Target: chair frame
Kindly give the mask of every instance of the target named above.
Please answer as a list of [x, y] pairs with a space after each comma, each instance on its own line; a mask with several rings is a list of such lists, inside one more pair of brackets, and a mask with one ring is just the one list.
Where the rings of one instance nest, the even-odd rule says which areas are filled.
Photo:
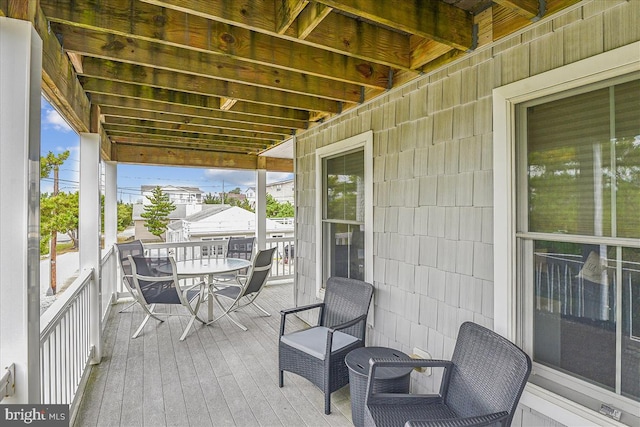
[[[323, 391], [325, 399], [325, 414], [330, 414], [330, 404], [331, 394], [349, 383], [349, 372], [344, 360], [347, 354], [354, 349], [365, 346], [366, 320], [373, 293], [373, 286], [366, 282], [346, 278], [332, 277], [327, 280], [327, 293], [331, 287], [347, 286], [357, 284], [362, 288], [360, 298], [366, 299], [366, 309], [364, 313], [345, 322], [335, 325], [327, 325], [327, 303], [323, 302], [282, 310], [279, 340], [279, 388], [284, 386], [284, 371], [292, 372], [307, 379]], [[323, 326], [328, 328], [326, 340], [324, 361], [305, 352], [283, 343], [281, 338], [285, 334], [286, 318], [290, 315], [306, 311], [319, 308], [318, 322], [316, 326]], [[333, 334], [338, 331], [348, 333], [356, 338], [356, 341], [337, 350], [332, 352]], [[325, 292], [325, 302], [328, 296]]]
[[[216, 280], [213, 284], [214, 289], [209, 293], [223, 312], [223, 313], [208, 323], [208, 325], [215, 322], [221, 318], [226, 316], [236, 325], [246, 332], [248, 328], [238, 321], [232, 314], [242, 308], [251, 305], [255, 307], [267, 316], [272, 316], [255, 301], [260, 294], [266, 284], [273, 262], [273, 257], [276, 247], [269, 249], [258, 251], [253, 258], [252, 266], [249, 269], [249, 274], [245, 275], [237, 275], [235, 283], [230, 283], [226, 281], [221, 282], [226, 286], [222, 288], [216, 288]], [[268, 272], [260, 284], [254, 283], [256, 273], [260, 273], [266, 271]], [[220, 297], [232, 300], [231, 304], [226, 307], [220, 301]], [[263, 256], [267, 256], [269, 260], [268, 264], [262, 265], [256, 265], [262, 260]], [[235, 297], [227, 295], [231, 287], [238, 291]]]
[[118, 312], [122, 313], [140, 302], [137, 301], [138, 297], [133, 280], [132, 275], [126, 272], [125, 262], [129, 263], [128, 256], [133, 251], [129, 250], [125, 251], [124, 249], [128, 247], [135, 247], [140, 250], [139, 255], [145, 255], [145, 249], [141, 240], [133, 240], [135, 241], [114, 244], [118, 257], [121, 273], [121, 279], [125, 287], [131, 295], [134, 300]]
[[[364, 425], [381, 427], [386, 426], [403, 426], [408, 427], [431, 426], [485, 426], [492, 425], [509, 426], [531, 370], [531, 360], [527, 354], [505, 338], [486, 328], [471, 322], [464, 322], [461, 327], [452, 360], [398, 359], [371, 359], [365, 401], [365, 410]], [[444, 368], [439, 394], [383, 393], [373, 393], [376, 369], [395, 367], [431, 367]], [[488, 387], [486, 391], [492, 395], [472, 400], [469, 396], [449, 396], [451, 382], [456, 380], [458, 388], [464, 383], [465, 391], [474, 390], [474, 385], [461, 377], [474, 371], [481, 372], [483, 368], [502, 359], [489, 352], [481, 357], [475, 357], [478, 353], [473, 343], [474, 339], [483, 341], [499, 351], [501, 357], [510, 360], [510, 364], [501, 365], [504, 370], [501, 387]], [[457, 418], [443, 417], [432, 419], [408, 419], [415, 416], [415, 411], [408, 415], [402, 408], [435, 405], [446, 408], [454, 398], [457, 405], [463, 405], [468, 412], [475, 412], [478, 406], [495, 407], [502, 409], [490, 413], [464, 414]], [[469, 343], [475, 348], [470, 348]], [[372, 409], [376, 412], [373, 416]], [[450, 412], [457, 413], [454, 409]]]
[[[227, 241], [227, 245], [224, 251], [224, 258], [236, 258], [245, 259], [250, 261], [254, 258], [255, 250], [255, 237], [230, 237]], [[237, 277], [240, 275], [247, 275], [248, 273], [247, 269], [242, 269], [242, 270], [235, 272], [220, 274], [214, 277], [214, 280], [219, 283], [226, 282], [230, 285], [234, 285], [231, 282], [237, 281]], [[251, 244], [251, 252], [245, 251], [240, 251], [232, 249], [233, 243], [237, 243], [246, 245]], [[237, 255], [241, 254], [245, 256], [229, 256], [231, 255]]]
[[[138, 273], [134, 258], [130, 254], [128, 257], [133, 270], [132, 278], [137, 292], [139, 296], [137, 301], [142, 308], [146, 315], [142, 322], [133, 335], [132, 339], [137, 338], [151, 317], [161, 322], [166, 320], [162, 317], [177, 316], [189, 316], [190, 318], [179, 340], [183, 341], [196, 320], [206, 324], [197, 314], [204, 299], [207, 287], [204, 281], [185, 287], [180, 287], [174, 258], [171, 256], [168, 257], [171, 267], [171, 273], [164, 276], [146, 276]], [[148, 302], [145, 297], [140, 285], [139, 280], [152, 282], [167, 281], [172, 280], [181, 305], [185, 306], [188, 310], [190, 314], [168, 313], [159, 313], [155, 311], [156, 303]], [[190, 300], [187, 294], [198, 286], [199, 290]], [[198, 297], [195, 308], [191, 304]], [[141, 258], [150, 259], [143, 256], [135, 256]]]

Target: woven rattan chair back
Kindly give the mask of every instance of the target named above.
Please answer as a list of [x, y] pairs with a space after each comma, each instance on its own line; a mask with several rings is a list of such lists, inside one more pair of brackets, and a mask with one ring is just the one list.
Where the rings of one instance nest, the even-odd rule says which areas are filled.
[[[325, 306], [318, 324], [327, 327], [332, 327], [338, 325], [365, 314], [367, 314], [373, 291], [373, 287], [365, 282], [353, 279], [338, 277], [332, 277], [327, 280], [324, 300]], [[346, 329], [342, 330], [341, 332], [347, 333], [360, 339], [364, 339], [365, 329], [365, 321]]]
[[486, 328], [471, 322], [466, 322], [460, 328], [452, 359], [454, 366], [447, 391], [443, 391], [446, 405], [461, 417], [466, 417], [504, 411], [513, 415], [530, 369], [530, 361], [523, 351], [505, 338]]

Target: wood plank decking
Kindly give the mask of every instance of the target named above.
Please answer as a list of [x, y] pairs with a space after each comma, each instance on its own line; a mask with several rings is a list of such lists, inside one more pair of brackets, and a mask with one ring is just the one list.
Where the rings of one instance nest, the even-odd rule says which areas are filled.
[[151, 319], [138, 339], [130, 338], [142, 319], [142, 311], [137, 307], [118, 313], [122, 306], [114, 306], [105, 329], [105, 349], [102, 363], [93, 367], [73, 426], [348, 426], [352, 426], [348, 385], [332, 395], [332, 414], [324, 415], [323, 393], [309, 382], [293, 374], [285, 373], [285, 386], [279, 389], [277, 381], [277, 339], [280, 320], [279, 309], [293, 306], [292, 284], [267, 286], [257, 301], [273, 315], [263, 318], [257, 310], [246, 308], [237, 315], [249, 330], [244, 332], [225, 318], [210, 326], [197, 325], [183, 342], [178, 341], [188, 318], [174, 316], [163, 324]]

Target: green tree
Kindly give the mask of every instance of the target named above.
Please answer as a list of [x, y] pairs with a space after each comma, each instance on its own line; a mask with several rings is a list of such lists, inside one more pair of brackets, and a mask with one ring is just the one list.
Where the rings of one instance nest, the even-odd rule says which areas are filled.
[[222, 199], [219, 197], [212, 195], [212, 193], [209, 193], [204, 196], [203, 201], [204, 204], [220, 204], [222, 203]]
[[155, 236], [160, 237], [165, 232], [170, 220], [168, 216], [175, 208], [174, 203], [170, 201], [169, 195], [164, 193], [160, 187], [156, 186], [153, 190], [151, 196], [147, 196], [147, 199], [152, 203], [144, 206], [144, 211], [140, 216], [146, 220], [144, 223], [145, 227]]
[[118, 202], [117, 209], [117, 227], [118, 231], [123, 231], [129, 226], [133, 224], [132, 218], [133, 208], [132, 204], [122, 203], [124, 202]]
[[58, 195], [59, 191], [59, 168], [65, 162], [71, 153], [67, 150], [57, 156], [50, 152], [45, 156], [41, 157], [40, 162], [40, 179], [48, 178], [52, 171], [54, 183], [52, 199], [54, 198], [51, 212], [47, 218], [41, 211], [41, 218], [49, 219], [51, 227], [47, 231], [49, 236], [50, 250], [50, 287], [48, 291], [49, 294], [55, 294], [57, 279], [56, 273], [57, 247], [57, 233], [62, 230], [58, 229], [58, 223], [57, 218], [59, 214], [65, 214], [63, 209], [58, 209], [55, 199]]
[[281, 203], [276, 200], [272, 195], [268, 194], [266, 196], [266, 216], [269, 218], [279, 218], [294, 217], [294, 209], [290, 202]]

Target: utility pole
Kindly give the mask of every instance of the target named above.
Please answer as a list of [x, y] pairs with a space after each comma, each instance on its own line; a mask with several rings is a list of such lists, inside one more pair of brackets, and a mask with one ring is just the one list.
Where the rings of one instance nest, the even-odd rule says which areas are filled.
[[[40, 174], [41, 178], [46, 178], [52, 169], [54, 173], [54, 178], [53, 197], [55, 198], [59, 193], [59, 168], [69, 156], [69, 152], [68, 150], [55, 157], [50, 151], [46, 157], [41, 157]], [[53, 295], [56, 293], [57, 277], [56, 273], [57, 273], [56, 263], [57, 257], [57, 231], [54, 226], [51, 231], [50, 246], [50, 286], [47, 291], [47, 295]], [[57, 213], [57, 206], [53, 212], [53, 216], [55, 217]]]
[[[50, 286], [47, 292], [47, 295], [52, 295], [56, 294], [57, 282], [57, 230], [51, 230], [50, 247]], [[59, 193], [59, 165], [54, 163], [53, 168], [54, 179], [53, 188], [53, 197], [56, 197]]]

